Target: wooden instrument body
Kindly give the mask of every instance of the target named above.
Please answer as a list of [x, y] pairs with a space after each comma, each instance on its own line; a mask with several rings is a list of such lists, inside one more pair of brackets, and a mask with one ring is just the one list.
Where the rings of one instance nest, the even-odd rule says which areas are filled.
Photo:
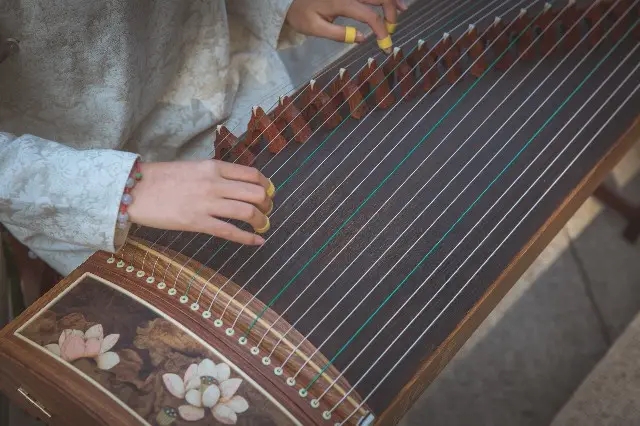
[[[295, 95], [282, 104], [294, 103], [314, 132], [308, 140], [300, 141], [288, 128], [286, 148], [274, 127], [283, 124], [277, 117], [264, 115], [244, 143], [252, 150], [224, 148], [253, 161], [277, 184], [285, 183], [276, 196], [268, 245], [259, 251], [211, 240], [210, 236], [142, 229], [115, 258], [99, 252], [0, 334], [0, 369], [10, 380], [0, 385], [5, 392], [24, 400], [14, 389], [21, 386], [68, 424], [84, 424], [84, 419], [111, 424], [153, 423], [164, 406], [179, 409], [179, 398], [171, 397], [159, 375], [184, 373], [184, 368], [205, 358], [232, 366], [232, 377], [244, 378], [237, 394], [249, 401], [249, 410], [237, 414], [238, 424], [333, 424], [358, 409], [350, 424], [371, 422], [370, 411], [381, 426], [395, 424], [476, 327], [640, 135], [638, 96], [606, 127], [606, 114], [632, 90], [636, 81], [627, 81], [619, 94], [620, 78], [609, 80], [595, 99], [586, 102], [594, 87], [605, 81], [637, 41], [629, 40], [591, 75], [590, 86], [567, 99], [621, 35], [610, 36], [594, 56], [585, 54], [599, 39], [592, 37], [564, 61], [564, 57], [586, 31], [581, 27], [538, 66], [541, 52], [550, 52], [549, 37], [515, 66], [517, 53], [511, 52], [485, 77], [484, 71], [501, 50], [487, 47], [496, 35], [483, 32], [495, 22], [489, 14], [467, 36], [456, 30], [450, 38], [425, 36], [425, 46], [439, 46], [423, 62], [405, 48], [401, 73], [420, 83], [417, 88], [401, 84], [397, 75], [375, 80], [390, 82], [396, 104], [382, 103], [385, 92], [370, 86], [366, 117], [346, 101], [340, 108], [332, 103], [333, 90], [352, 93], [333, 81], [343, 75], [357, 76], [364, 59], [358, 60], [358, 48], [329, 68], [328, 78], [320, 78], [304, 90], [324, 96], [309, 112]], [[113, 387], [106, 392], [41, 348], [55, 341], [74, 313], [82, 314], [81, 329], [102, 321], [105, 334], [123, 333], [113, 350], [125, 351], [111, 373], [96, 370], [94, 359], [74, 361]], [[163, 338], [147, 342], [151, 321], [165, 323], [192, 352]], [[448, 69], [458, 56], [445, 53], [455, 39], [459, 53], [479, 39], [483, 33], [484, 53], [475, 48], [454, 71]], [[540, 12], [540, 7], [523, 17], [516, 8], [495, 29], [528, 22]], [[89, 300], [74, 295], [91, 287], [106, 295]], [[624, 76], [640, 58], [637, 51], [617, 75]], [[345, 397], [328, 422], [322, 416], [325, 410]], [[173, 353], [190, 359], [171, 364], [161, 357]], [[615, 93], [606, 112], [594, 113], [610, 93]], [[54, 314], [57, 322], [50, 334], [40, 331]], [[567, 13], [565, 28], [584, 8]], [[97, 278], [89, 284], [77, 282], [88, 273]], [[532, 44], [532, 33], [512, 51]], [[547, 185], [558, 176], [558, 185], [547, 195]], [[317, 408], [311, 405], [314, 398], [327, 389]], [[285, 359], [284, 370], [279, 376], [273, 368]], [[504, 48], [511, 38], [505, 36], [494, 45]], [[292, 387], [285, 382], [302, 367]], [[119, 389], [120, 376], [134, 381]], [[402, 309], [403, 315], [389, 324], [385, 323]], [[322, 318], [333, 306], [338, 308], [333, 316]], [[320, 107], [339, 108], [333, 116]], [[606, 132], [589, 141], [602, 125]], [[583, 155], [581, 148], [588, 140], [591, 146]], [[472, 14], [468, 11], [457, 19], [461, 22]], [[410, 293], [418, 296], [405, 307]], [[362, 396], [372, 395], [361, 408]], [[246, 343], [239, 341], [249, 327]], [[156, 365], [148, 366], [157, 351]], [[544, 181], [535, 180], [546, 169]], [[307, 314], [316, 299], [322, 301]], [[203, 425], [213, 414], [208, 409]], [[385, 59], [369, 62], [382, 66]], [[353, 312], [350, 322], [340, 322]]]
[[[201, 421], [186, 422], [178, 416], [169, 421], [162, 413], [174, 411], [177, 416], [179, 408], [190, 403], [173, 395], [163, 376], [173, 373], [184, 379], [188, 367], [208, 359], [217, 366], [224, 364], [230, 367], [230, 379], [242, 379], [239, 389], [227, 400], [238, 394], [248, 401], [249, 409], [237, 414], [237, 425], [297, 425], [324, 424], [321, 407], [311, 408], [312, 392], [305, 398], [300, 396], [299, 387], [287, 385], [284, 378], [291, 376], [301, 362], [309, 359], [303, 353], [313, 354], [316, 350], [307, 343], [300, 346], [301, 359], [278, 375], [274, 374], [274, 366], [260, 362], [263, 354], [250, 353], [251, 341], [241, 345], [238, 335], [231, 336], [224, 329], [202, 321], [201, 311], [180, 308], [159, 281], [150, 282], [148, 271], [143, 274], [142, 263], [149, 253], [144, 245], [131, 241], [120, 253], [133, 261], [127, 265], [104, 252], [98, 252], [0, 333], [0, 372], [9, 379], [0, 384], [0, 391], [24, 401], [24, 395], [15, 395], [19, 388], [42, 405], [44, 412], [32, 404], [28, 411], [51, 424], [72, 424], [80, 419], [94, 418], [91, 424], [147, 424], [154, 425], [177, 424], [206, 425], [213, 421], [209, 411]], [[104, 342], [119, 336], [114, 346], [107, 351], [118, 355], [120, 361], [107, 369], [100, 368], [99, 355], [92, 352], [81, 357], [69, 343], [59, 343], [64, 330], [86, 331], [99, 324], [103, 330]], [[177, 278], [176, 290], [181, 294], [185, 292], [195, 271], [183, 267], [165, 254], [153, 265], [169, 271], [165, 279]], [[201, 300], [210, 300], [226, 279], [211, 270], [198, 274], [202, 282], [215, 275]], [[307, 379], [319, 373], [328, 360], [318, 353], [299, 377]], [[220, 293], [211, 311], [220, 312], [238, 289], [233, 283]], [[244, 321], [251, 321], [264, 306], [254, 299], [245, 312]], [[284, 340], [289, 348], [303, 341], [293, 329]], [[251, 295], [242, 292], [232, 300], [240, 307], [251, 300]], [[328, 399], [333, 402], [342, 397], [348, 385], [342, 380], [342, 388]], [[281, 337], [290, 326], [283, 322], [271, 335]], [[333, 367], [322, 373], [328, 380], [338, 376]], [[62, 354], [55, 354], [48, 347], [57, 344]], [[263, 319], [272, 320], [275, 314], [268, 309]], [[275, 364], [280, 357], [277, 352], [271, 358]], [[223, 380], [216, 378], [215, 383], [222, 388]], [[353, 396], [352, 409], [359, 403]], [[256, 329], [267, 324], [259, 321]], [[84, 343], [90, 346], [88, 333]], [[339, 411], [333, 420], [338, 421]]]

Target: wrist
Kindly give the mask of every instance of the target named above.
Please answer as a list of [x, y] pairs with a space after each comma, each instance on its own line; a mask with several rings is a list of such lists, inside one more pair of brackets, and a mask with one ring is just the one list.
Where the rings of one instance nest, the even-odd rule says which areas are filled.
[[134, 202], [134, 190], [139, 182], [142, 180], [143, 174], [142, 164], [138, 158], [134, 163], [128, 178], [127, 178], [121, 199], [117, 221], [117, 227], [120, 229], [127, 229], [130, 225], [130, 209]]

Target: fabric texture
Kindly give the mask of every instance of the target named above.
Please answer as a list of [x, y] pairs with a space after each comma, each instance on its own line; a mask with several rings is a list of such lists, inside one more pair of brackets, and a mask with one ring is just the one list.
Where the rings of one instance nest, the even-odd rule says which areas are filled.
[[276, 49], [299, 44], [304, 39], [285, 25], [286, 14], [292, 0], [179, 0], [67, 0], [63, 2], [41, 2], [37, 0], [9, 0], [0, 2], [0, 36], [14, 38], [20, 41], [20, 52], [0, 64], [0, 140], [0, 222], [23, 243], [62, 274], [68, 274], [96, 250], [117, 251], [127, 233], [117, 234], [115, 224], [124, 183], [138, 154], [145, 162], [210, 158], [215, 125], [223, 123], [238, 136], [245, 131], [253, 104], [270, 110], [280, 94], [292, 89], [291, 80]]

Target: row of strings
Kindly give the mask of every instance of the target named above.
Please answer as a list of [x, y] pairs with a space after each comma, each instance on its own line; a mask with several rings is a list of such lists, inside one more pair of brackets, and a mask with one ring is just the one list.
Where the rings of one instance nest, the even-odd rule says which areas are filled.
[[[442, 31], [465, 12], [475, 8], [473, 0], [457, 0], [449, 3], [424, 23], [423, 15], [439, 1], [432, 0], [420, 5], [401, 20], [400, 29], [394, 38], [401, 48], [413, 43], [416, 37], [429, 30], [427, 37]], [[237, 128], [228, 129], [221, 124], [216, 131], [215, 149], [211, 154], [213, 158], [256, 167], [255, 160], [267, 151], [269, 144], [257, 152], [255, 141], [251, 151], [233, 134]], [[273, 125], [268, 130], [276, 129], [276, 123], [285, 128], [270, 134], [274, 138], [283, 137], [288, 126], [282, 126], [286, 116], [290, 122], [300, 122], [303, 118], [300, 113], [291, 115], [296, 103], [302, 102], [301, 96], [305, 93], [305, 88], [310, 87], [310, 83], [279, 96], [278, 101], [270, 107], [269, 119]], [[375, 61], [386, 57], [375, 47], [369, 45], [363, 53], [359, 49], [356, 55], [347, 54], [340, 59], [341, 66], [347, 68], [361, 61], [368, 56]], [[337, 97], [341, 95], [335, 92], [331, 98], [324, 98], [325, 106], [318, 108], [313, 116], [306, 118], [312, 120], [323, 114], [327, 114], [334, 125], [339, 116], [338, 112], [328, 113], [330, 108], [343, 108], [350, 98], [339, 103]], [[330, 82], [322, 88], [304, 104], [303, 110], [308, 112], [330, 86]], [[173, 247], [183, 233], [178, 233], [171, 241], [162, 248], [162, 253]], [[329, 125], [326, 119], [312, 134], [305, 133], [307, 139], [321, 131], [324, 125]], [[327, 73], [326, 69], [317, 73], [310, 81], [314, 82]], [[284, 146], [292, 145], [294, 141], [301, 139], [296, 132]], [[267, 133], [263, 130], [253, 135], [256, 142]], [[283, 104], [285, 99], [290, 107], [276, 111], [278, 104]], [[263, 165], [262, 169], [266, 169], [277, 156], [278, 152]], [[154, 247], [168, 232], [164, 232], [152, 242]], [[319, 62], [326, 64], [334, 63], [333, 58], [325, 58]], [[211, 258], [218, 254], [222, 248], [218, 243], [218, 249]], [[135, 236], [141, 228], [136, 228], [131, 235]], [[214, 239], [210, 238], [203, 246], [203, 249]], [[290, 181], [295, 175], [291, 174], [285, 180]], [[255, 108], [262, 113], [263, 108]], [[195, 240], [195, 235], [187, 246]], [[379, 66], [375, 71], [382, 72]], [[347, 118], [338, 121], [342, 124]], [[361, 83], [357, 89], [363, 89]], [[476, 13], [484, 10], [486, 5]], [[285, 185], [280, 184], [279, 189]], [[366, 96], [365, 101], [371, 96]]]
[[[450, 36], [442, 39], [442, 45], [449, 43], [448, 48], [435, 54], [437, 46], [431, 49], [427, 49], [423, 43], [420, 47], [425, 47], [423, 55], [419, 60], [412, 59], [412, 54], [422, 49], [416, 49], [405, 56], [407, 60], [402, 57], [402, 53], [396, 50], [392, 56], [384, 64], [379, 67], [375, 65], [376, 71], [379, 68], [383, 70], [385, 65], [399, 58], [402, 58], [396, 65], [392, 72], [386, 72], [384, 77], [379, 85], [374, 87], [370, 87], [369, 95], [365, 96], [360, 95], [363, 100], [368, 96], [380, 96], [381, 103], [384, 102], [384, 91], [379, 89], [385, 89], [384, 84], [390, 80], [388, 77], [394, 75], [401, 92], [401, 99], [410, 96], [416, 96], [416, 89], [421, 83], [427, 92], [434, 87], [442, 84], [443, 80], [447, 80], [451, 83], [455, 83], [461, 80], [465, 76], [470, 74], [475, 76], [477, 79], [481, 79], [489, 69], [496, 68], [507, 74], [514, 65], [521, 60], [533, 60], [531, 53], [533, 51], [532, 46], [541, 46], [543, 57], [540, 61], [545, 58], [553, 51], [563, 47], [568, 51], [567, 56], [571, 54], [576, 47], [582, 44], [590, 44], [592, 50], [608, 37], [614, 40], [621, 40], [628, 36], [631, 31], [637, 30], [635, 10], [637, 10], [637, 2], [632, 3], [628, 2], [619, 1], [608, 3], [604, 6], [594, 3], [586, 9], [580, 11], [576, 16], [576, 11], [575, 6], [571, 5], [565, 7], [558, 11], [546, 8], [541, 11], [534, 19], [523, 14], [518, 19], [509, 24], [498, 21], [488, 30], [479, 35], [475, 34], [475, 40], [472, 38], [474, 29], [465, 32], [465, 36], [473, 41], [471, 43], [467, 42], [467, 49], [459, 49], [463, 39], [462, 36], [457, 42], [453, 43]], [[547, 35], [552, 32], [547, 29], [558, 21], [562, 21], [566, 28], [575, 28], [577, 23], [587, 20], [589, 23], [589, 31], [581, 38], [574, 38], [571, 42], [571, 31], [567, 31], [559, 38], [554, 34], [552, 38]], [[496, 54], [496, 59], [490, 64], [488, 63], [482, 64], [482, 60], [488, 62], [485, 56], [483, 55], [486, 50], [493, 49], [497, 49], [498, 44], [502, 46], [501, 53]], [[441, 64], [444, 60], [447, 72], [439, 72], [436, 79], [434, 75], [430, 75], [430, 71], [436, 71], [437, 67], [432, 67], [431, 69], [425, 68], [426, 64]], [[330, 102], [326, 102], [324, 108], [318, 108], [315, 114], [322, 114], [328, 111], [332, 114], [338, 112], [339, 108], [332, 106]], [[456, 67], [463, 61], [460, 59], [467, 55], [472, 64], [464, 70], [455, 71]], [[484, 41], [485, 45], [483, 50], [472, 57], [471, 49], [475, 46], [480, 46], [478, 40]], [[609, 30], [601, 23], [612, 16], [607, 13], [611, 11], [616, 25], [609, 26]], [[507, 47], [518, 47], [518, 54], [516, 57], [504, 54], [507, 50]], [[428, 71], [421, 74], [416, 74], [412, 72], [396, 72], [404, 65], [405, 71], [408, 66], [413, 72], [419, 69]], [[360, 104], [349, 104], [349, 111], [351, 115], [358, 114]], [[349, 98], [347, 98], [342, 91], [338, 91], [334, 90], [333, 98], [337, 98], [343, 93], [343, 103], [349, 103]], [[277, 114], [268, 117], [271, 123], [264, 127], [265, 133], [274, 122], [278, 123]], [[419, 313], [411, 315], [412, 321], [406, 325], [409, 327], [415, 321], [429, 304], [428, 302]], [[358, 80], [349, 78], [346, 83], [350, 83], [359, 82], [362, 86], [370, 81], [363, 79]], [[300, 117], [304, 118], [305, 107], [298, 113], [293, 116], [295, 120]], [[354, 357], [345, 369], [342, 370], [343, 375], [359, 357]], [[508, 34], [515, 32], [519, 35], [514, 41], [510, 41]], [[324, 391], [318, 398], [320, 399], [335, 382], [335, 381], [324, 387]], [[384, 355], [386, 351], [379, 356], [378, 360], [366, 371], [367, 374]], [[357, 335], [349, 337], [344, 345], [348, 345]], [[537, 24], [543, 31], [536, 33], [533, 29]], [[344, 73], [337, 78], [344, 84], [345, 77]], [[243, 149], [248, 152], [253, 145], [249, 143], [249, 146], [243, 146]], [[401, 337], [400, 333], [390, 345], [394, 345]], [[350, 90], [351, 96], [358, 93], [352, 87]], [[403, 85], [407, 80], [413, 81], [413, 85]], [[418, 288], [413, 294], [406, 299], [407, 303], [417, 292]], [[342, 351], [337, 351], [332, 360], [339, 356]], [[529, 35], [532, 39], [523, 41], [525, 35]], [[491, 30], [497, 33], [493, 38], [489, 33]], [[487, 235], [491, 234], [501, 222], [499, 222]], [[365, 67], [371, 67], [373, 62], [369, 61]], [[490, 213], [489, 209], [481, 219], [482, 220]], [[606, 104], [605, 102], [596, 113], [599, 113]], [[622, 106], [621, 104], [611, 117], [613, 117]], [[388, 320], [387, 324], [395, 319], [395, 315]], [[369, 343], [365, 349], [376, 340], [374, 339], [369, 341]], [[519, 2], [514, 7], [518, 7], [525, 2]], [[327, 291], [336, 282], [337, 280], [327, 287]], [[426, 230], [418, 239], [422, 238], [429, 229]], [[378, 310], [373, 310], [371, 315], [375, 315]], [[314, 383], [307, 384], [307, 388], [310, 388]], [[397, 288], [401, 287], [404, 281], [401, 281]], [[425, 284], [431, 277], [427, 277], [424, 282]], [[434, 245], [433, 250], [437, 250], [437, 245]], [[377, 337], [382, 330], [381, 328], [375, 337]], [[321, 350], [322, 344], [318, 346], [318, 350]], [[416, 220], [420, 217], [421, 213], [416, 216]], [[394, 292], [388, 296], [391, 297], [396, 293]], [[602, 6], [604, 10], [597, 10]], [[446, 286], [448, 281], [441, 285]], [[499, 31], [495, 28], [500, 28], [503, 30]], [[369, 323], [365, 322], [363, 328]], [[428, 332], [429, 327], [423, 332]], [[276, 349], [272, 348], [271, 354]], [[274, 139], [270, 137], [270, 143]], [[356, 388], [358, 383], [353, 384]], [[365, 402], [369, 397], [370, 395], [365, 398]], [[556, 180], [561, 179], [559, 175]], [[265, 337], [263, 335], [259, 342]], [[343, 87], [349, 85], [345, 83]], [[520, 199], [524, 198], [524, 193]], [[402, 357], [398, 362], [402, 362]], [[286, 359], [282, 364], [286, 364]], [[298, 128], [304, 129], [304, 126]], [[543, 171], [540, 176], [544, 175]], [[431, 204], [424, 209], [426, 210]], [[469, 209], [473, 208], [472, 204]], [[353, 286], [358, 285], [356, 282]], [[295, 136], [291, 139], [295, 140]], [[407, 229], [411, 229], [410, 225]], [[431, 255], [430, 251], [427, 255]], [[456, 49], [459, 52], [455, 53]], [[625, 78], [630, 78], [630, 75]], [[323, 92], [320, 89], [319, 93]], [[386, 106], [391, 108], [391, 105]], [[366, 295], [363, 300], [366, 300]], [[396, 312], [401, 312], [402, 309]], [[333, 84], [334, 88], [337, 86]], [[537, 179], [534, 184], [538, 182]], [[500, 248], [498, 247], [494, 252]], [[387, 94], [391, 93], [390, 90]], [[416, 195], [421, 191], [419, 190]], [[376, 239], [374, 238], [371, 243]]]
[[[356, 103], [351, 102], [350, 109], [357, 111], [370, 110], [364, 107], [367, 101], [371, 103], [371, 96], [379, 94], [382, 87], [386, 95], [374, 103], [375, 108], [379, 108], [393, 98], [393, 93], [387, 90], [388, 84], [393, 80], [395, 72], [404, 65], [406, 71], [409, 66], [402, 54], [396, 47], [395, 57], [401, 61], [394, 60], [395, 65], [386, 71], [384, 80], [377, 85], [370, 87], [369, 93], [362, 98], [361, 92], [369, 81], [360, 82], [356, 90], [352, 90], [350, 96], [338, 103], [338, 98], [342, 95], [341, 91], [334, 91], [333, 96], [329, 97], [324, 93], [325, 89], [335, 85], [335, 78], [326, 84], [324, 88], [313, 90], [314, 94], [305, 104], [303, 111], [313, 110], [314, 114], [310, 121], [323, 115], [324, 117], [315, 131], [311, 134], [306, 134], [305, 140], [316, 134], [325, 126], [329, 126], [333, 131], [325, 137], [321, 145], [325, 145], [337, 130], [347, 122], [348, 117], [336, 119], [340, 110], [350, 103], [352, 97], [357, 96], [360, 102]], [[441, 71], [442, 68], [447, 69], [447, 63], [443, 60], [437, 60], [436, 50], [442, 49], [435, 46], [429, 50], [423, 42], [416, 43], [416, 39], [408, 39], [405, 44], [417, 44], [409, 55], [415, 57], [419, 52], [425, 57], [419, 64], [415, 64], [401, 77], [397, 77], [397, 86], [403, 86], [411, 92], [411, 96], [403, 95], [398, 101], [409, 100], [414, 97], [420, 86], [424, 85], [426, 90], [423, 98], [445, 83], [445, 76], [450, 77], [451, 73]], [[495, 15], [499, 12], [508, 13], [520, 6], [526, 4], [526, 0], [521, 0], [515, 6], [505, 7], [500, 1], [496, 0], [477, 8], [473, 1], [469, 0], [456, 5], [458, 7], [451, 11], [442, 10], [442, 16], [435, 15], [436, 19], [418, 25], [432, 24], [416, 31], [415, 27], [407, 25], [400, 28], [407, 28], [408, 35], [416, 38], [422, 32], [429, 31], [425, 38], [449, 28], [452, 32], [468, 25], [473, 22]], [[218, 139], [215, 143], [216, 147], [227, 146], [227, 141], [233, 141], [232, 145], [237, 148], [229, 149], [227, 153], [236, 152], [235, 161], [252, 165], [258, 156], [264, 153], [272, 145], [268, 142], [262, 150], [255, 154], [229, 131], [221, 125], [218, 131]], [[215, 249], [211, 255], [203, 264], [208, 266], [231, 242], [214, 242], [211, 236], [191, 258], [213, 245]], [[270, 137], [277, 140], [282, 137], [284, 131], [275, 131], [276, 127], [273, 123], [280, 122], [284, 118], [285, 112], [281, 110], [277, 115], [275, 109], [270, 115], [275, 116], [273, 120], [268, 120], [272, 124], [264, 129], [273, 132]], [[289, 174], [278, 186], [278, 191], [292, 181], [305, 165], [310, 162], [313, 156], [318, 150], [316, 150], [299, 164], [294, 172]], [[280, 209], [284, 206], [309, 178], [308, 176], [285, 200], [278, 202], [271, 214], [274, 218]], [[442, 43], [450, 46], [442, 53], [449, 58], [455, 49], [459, 48], [459, 42], [451, 46], [448, 36]], [[172, 248], [184, 233], [180, 232], [173, 236], [172, 240], [161, 249], [161, 254]], [[505, 39], [508, 34], [507, 28], [500, 24], [503, 29], [498, 35], [500, 40], [489, 45], [493, 46], [499, 43], [506, 49]], [[172, 261], [198, 238], [199, 234], [195, 234], [184, 247], [177, 249]], [[465, 54], [470, 53], [470, 49], [463, 49], [458, 55], [458, 59], [449, 65], [456, 66], [465, 59]], [[314, 79], [297, 96], [293, 101], [286, 101], [289, 106], [302, 95], [311, 91], [307, 90], [316, 84]], [[359, 75], [367, 69], [371, 69], [376, 62], [376, 58], [369, 58], [366, 65], [355, 75]], [[353, 88], [356, 83], [353, 77], [345, 81], [345, 73], [336, 77]], [[387, 63], [383, 62], [379, 66], [370, 71], [371, 75], [382, 73]], [[266, 134], [266, 130], [258, 133], [254, 133], [252, 147], [256, 146], [255, 142]], [[474, 13], [451, 28], [450, 24], [471, 11]], [[272, 179], [291, 159], [292, 155], [271, 174]], [[268, 160], [263, 169], [267, 168], [282, 150], [280, 143], [278, 152]], [[244, 247], [239, 247], [222, 266], [223, 268]], [[303, 119], [301, 111], [290, 120], [294, 121]], [[158, 245], [165, 232], [153, 241], [152, 246]], [[470, 73], [464, 72], [455, 80], [460, 81]], [[318, 99], [324, 99], [324, 106], [314, 105]], [[296, 133], [290, 139], [289, 144], [297, 139], [300, 134]], [[152, 268], [152, 274], [156, 273], [157, 257]], [[425, 75], [415, 78], [416, 73], [420, 76], [420, 69], [425, 70]], [[166, 281], [167, 275], [167, 269], [162, 275], [162, 281]], [[509, 61], [508, 56], [504, 56], [501, 65]], [[421, 20], [419, 12], [415, 12], [417, 22]], [[286, 217], [279, 225], [284, 225], [288, 219]], [[184, 296], [191, 290], [190, 285], [185, 291]], [[414, 81], [412, 85], [406, 85], [406, 81]], [[261, 108], [256, 108], [258, 114], [262, 114]], [[480, 62], [484, 58], [477, 58], [475, 62]], [[179, 276], [174, 279], [173, 289]], [[199, 296], [195, 303], [201, 304]], [[290, 218], [301, 206], [302, 202], [298, 209], [289, 215]], [[419, 9], [424, 13], [424, 5]], [[252, 161], [243, 161], [250, 157]], [[349, 135], [355, 134], [355, 129]], [[343, 145], [344, 139], [338, 146]], [[355, 62], [362, 57], [350, 62]], [[390, 113], [395, 109], [391, 108]], [[234, 278], [230, 277], [229, 282]], [[223, 154], [219, 155], [224, 158]]]

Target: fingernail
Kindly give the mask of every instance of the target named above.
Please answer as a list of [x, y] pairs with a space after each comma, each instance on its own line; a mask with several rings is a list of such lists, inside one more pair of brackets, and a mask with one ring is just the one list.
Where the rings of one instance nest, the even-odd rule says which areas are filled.
[[255, 236], [254, 239], [255, 244], [258, 245], [263, 245], [265, 243], [265, 239], [259, 236]]
[[364, 35], [359, 30], [356, 34], [356, 41], [359, 42], [363, 42], [365, 39]]

